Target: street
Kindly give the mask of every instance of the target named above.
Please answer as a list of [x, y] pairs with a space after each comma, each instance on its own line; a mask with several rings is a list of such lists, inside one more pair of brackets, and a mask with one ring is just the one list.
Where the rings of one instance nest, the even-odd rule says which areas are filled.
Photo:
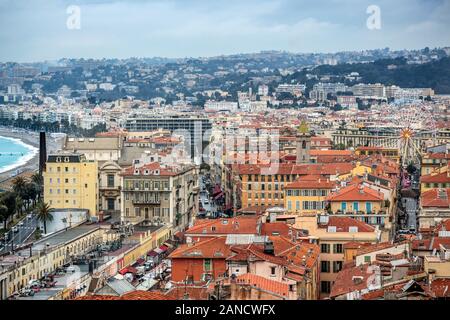
[[[36, 229], [38, 225], [37, 219], [34, 215], [29, 219], [27, 216], [17, 224], [18, 231], [14, 233], [11, 229], [8, 233], [13, 237], [5, 244], [0, 245], [0, 254], [11, 251], [13, 243], [14, 248], [26, 242]], [[21, 222], [24, 225], [20, 225]]]
[[217, 211], [217, 207], [214, 202], [211, 198], [206, 187], [206, 182], [209, 180], [205, 177], [204, 176], [200, 177], [200, 195], [199, 199], [201, 203], [201, 205], [205, 210], [204, 212], [207, 216], [214, 217]]

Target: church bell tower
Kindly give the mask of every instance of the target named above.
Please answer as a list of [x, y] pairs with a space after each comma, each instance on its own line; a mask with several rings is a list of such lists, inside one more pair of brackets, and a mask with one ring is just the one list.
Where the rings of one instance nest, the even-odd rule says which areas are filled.
[[298, 129], [296, 144], [296, 162], [297, 164], [301, 164], [310, 163], [311, 136], [307, 123], [303, 120], [302, 122]]

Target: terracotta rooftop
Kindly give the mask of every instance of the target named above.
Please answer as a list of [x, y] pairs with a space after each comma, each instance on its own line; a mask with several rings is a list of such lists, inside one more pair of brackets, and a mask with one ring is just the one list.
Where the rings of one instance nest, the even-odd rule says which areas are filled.
[[246, 284], [256, 288], [260, 288], [261, 289], [275, 294], [287, 298], [289, 293], [289, 284], [269, 279], [253, 274], [247, 273], [236, 278], [236, 283], [241, 284]]
[[438, 207], [449, 208], [450, 204], [450, 188], [445, 188], [447, 189], [431, 189], [424, 192], [421, 195], [420, 203], [422, 207]]
[[373, 272], [368, 272], [369, 263], [363, 265], [344, 268], [338, 273], [336, 278], [332, 286], [330, 297], [335, 297], [355, 291], [358, 291], [367, 288], [368, 284], [368, 280], [371, 275], [373, 275]]
[[376, 244], [372, 244], [372, 245], [360, 248], [357, 252], [357, 255], [361, 255], [386, 249], [389, 248], [393, 248], [404, 244], [409, 242], [405, 241], [402, 241], [404, 242], [395, 243], [387, 242], [383, 242]]
[[336, 187], [336, 183], [333, 181], [331, 181], [325, 177], [318, 175], [309, 175], [300, 178], [293, 182], [285, 186], [285, 189], [332, 189]]
[[[121, 173], [122, 176], [132, 176], [139, 175], [143, 176], [148, 175], [171, 176], [175, 176], [181, 171], [174, 167], [163, 167], [159, 164], [161, 163], [153, 162], [139, 167], [131, 166], [127, 168], [124, 169]], [[138, 174], [135, 173], [138, 172]]]
[[229, 246], [225, 244], [226, 238], [224, 237], [215, 237], [210, 239], [203, 241], [191, 244], [185, 244], [181, 245], [171, 253], [169, 257], [173, 259], [180, 258], [187, 258], [202, 259], [206, 258], [225, 259], [232, 253]]
[[266, 165], [242, 164], [237, 164], [232, 167], [240, 174], [267, 174], [292, 175], [296, 174], [301, 175], [308, 175], [312, 174], [319, 175], [332, 175], [348, 173], [355, 167], [352, 163], [337, 163], [315, 164], [303, 164], [283, 163], [278, 164]]
[[432, 173], [428, 175], [425, 175], [420, 178], [420, 182], [423, 183], [450, 183], [450, 177], [448, 174], [448, 172], [442, 172], [440, 173]]
[[116, 296], [104, 295], [89, 295], [81, 297], [76, 298], [75, 300], [177, 300], [173, 297], [157, 292], [142, 291], [138, 290], [127, 293], [120, 297]]
[[329, 228], [327, 227], [332, 226], [336, 227], [336, 232], [350, 232], [350, 227], [358, 227], [358, 232], [374, 232], [376, 228], [359, 220], [354, 219], [350, 217], [343, 217], [329, 216], [329, 220], [327, 224], [319, 224], [318, 227], [321, 228]]
[[257, 234], [257, 225], [258, 217], [254, 216], [240, 216], [235, 218], [209, 219], [196, 220], [194, 226], [188, 229], [185, 233], [186, 236], [197, 234], [206, 235], [216, 235], [239, 234]]
[[360, 185], [354, 184], [343, 188], [329, 195], [327, 198], [328, 201], [383, 201], [384, 199], [383, 194], [380, 193], [370, 188]]

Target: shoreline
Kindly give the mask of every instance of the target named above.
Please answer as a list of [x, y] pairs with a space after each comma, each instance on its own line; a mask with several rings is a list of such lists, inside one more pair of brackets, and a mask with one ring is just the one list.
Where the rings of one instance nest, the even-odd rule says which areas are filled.
[[[5, 167], [7, 170], [0, 172], [0, 181], [5, 181], [17, 175], [16, 173], [20, 174], [24, 172], [38, 170], [39, 162], [39, 133], [16, 128], [10, 128], [0, 127], [0, 137], [13, 140], [24, 145], [28, 149], [30, 150], [31, 155], [25, 155], [17, 160], [20, 160], [17, 162], [23, 162], [12, 168]], [[52, 138], [49, 133], [47, 136], [47, 154], [62, 148], [62, 141], [57, 141], [61, 139]]]

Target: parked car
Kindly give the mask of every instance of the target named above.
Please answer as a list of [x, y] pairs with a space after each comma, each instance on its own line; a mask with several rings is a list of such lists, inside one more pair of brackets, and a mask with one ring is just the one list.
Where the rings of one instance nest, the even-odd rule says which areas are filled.
[[21, 297], [34, 296], [35, 292], [33, 289], [29, 288], [22, 288], [19, 292], [19, 296]]
[[13, 232], [16, 233], [19, 231], [18, 227], [16, 226], [15, 225], [12, 229]]
[[65, 269], [66, 273], [71, 273], [69, 272], [75, 273], [76, 270], [74, 266], [70, 266]]

